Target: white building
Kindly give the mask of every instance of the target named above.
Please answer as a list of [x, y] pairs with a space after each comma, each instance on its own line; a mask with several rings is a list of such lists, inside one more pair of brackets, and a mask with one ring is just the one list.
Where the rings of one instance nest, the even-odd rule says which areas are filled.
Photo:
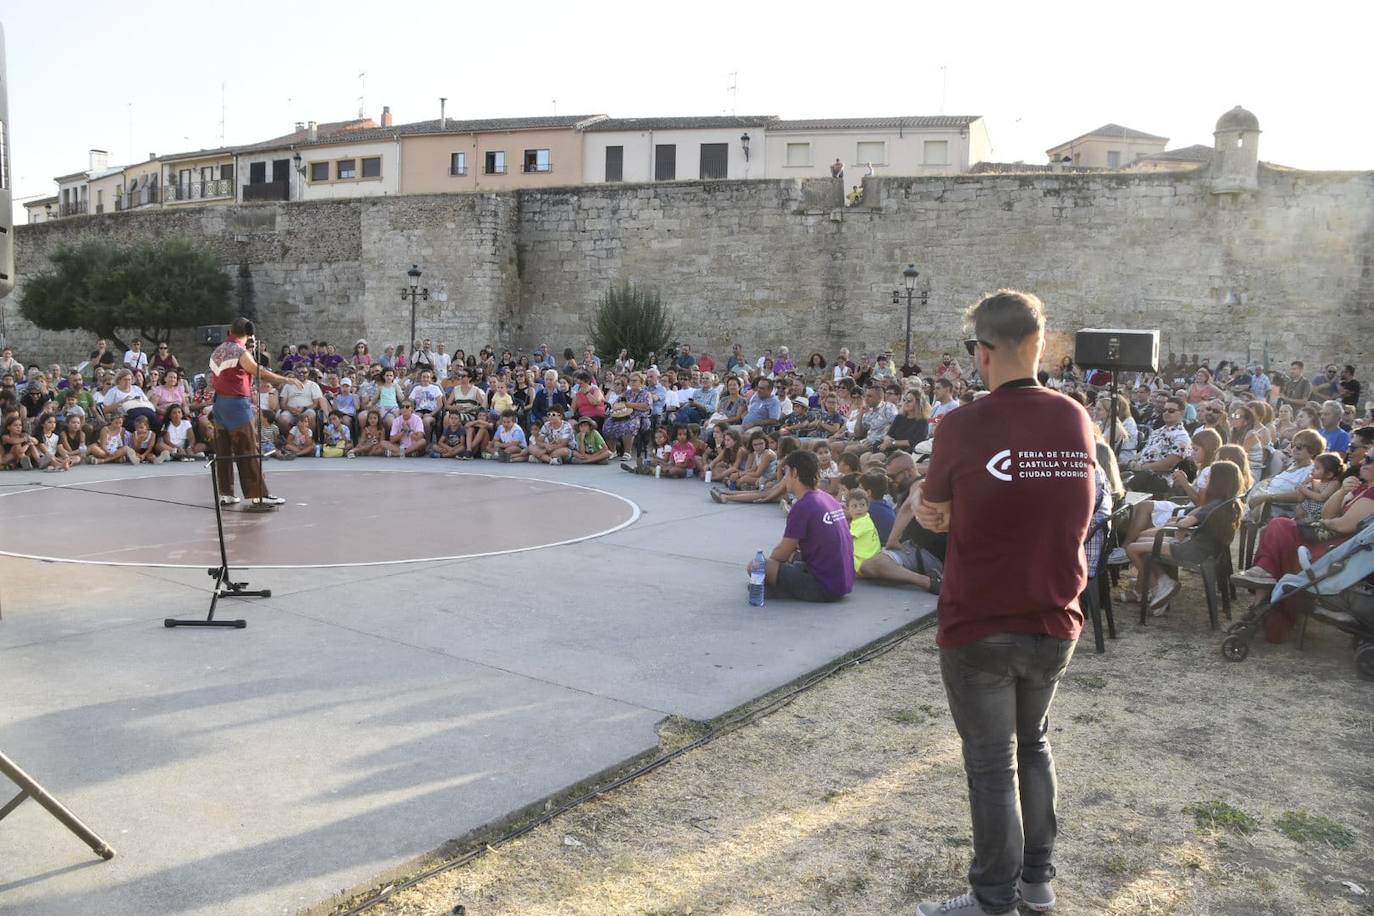
[[304, 170], [301, 199], [307, 200], [392, 195], [398, 193], [400, 168], [400, 138], [394, 133], [382, 139], [360, 139], [390, 132], [386, 128], [346, 133], [337, 140], [303, 144], [297, 148]]
[[92, 212], [89, 202], [89, 181], [93, 176], [105, 173], [108, 169], [108, 154], [105, 150], [91, 149], [88, 154], [88, 169], [55, 178], [58, 186], [57, 196], [59, 201], [55, 214], [59, 218], [86, 214]]
[[845, 184], [858, 185], [871, 168], [875, 174], [901, 176], [946, 175], [968, 172], [972, 165], [990, 158], [991, 146], [985, 122], [981, 116], [913, 116], [905, 117], [781, 120], [768, 124], [765, 156], [767, 178], [808, 178], [829, 176], [836, 159], [845, 166]]
[[24, 202], [24, 206], [27, 212], [27, 223], [31, 225], [46, 222], [57, 218], [59, 199], [56, 195]]
[[242, 203], [301, 200], [305, 197], [308, 171], [303, 148], [327, 140], [334, 135], [346, 131], [378, 127], [370, 117], [352, 120], [319, 124], [315, 122], [297, 122], [294, 132], [263, 142], [237, 148], [233, 173], [237, 184], [237, 200]]
[[764, 133], [777, 118], [770, 116], [723, 116], [719, 117], [607, 118], [583, 128], [583, 182], [589, 184], [612, 182], [688, 181], [755, 178], [764, 178]]

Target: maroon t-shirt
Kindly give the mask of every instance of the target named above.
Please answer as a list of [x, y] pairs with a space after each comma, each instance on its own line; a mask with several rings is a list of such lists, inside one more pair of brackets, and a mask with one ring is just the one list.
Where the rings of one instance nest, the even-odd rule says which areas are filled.
[[1088, 580], [1083, 545], [1093, 512], [1095, 445], [1088, 414], [1080, 404], [1029, 379], [1012, 382], [942, 418], [922, 494], [931, 502], [952, 502], [944, 581], [939, 599], [937, 642], [943, 648], [955, 648], [997, 633], [1047, 634], [1062, 639], [1077, 639], [1084, 620], [1077, 601]]

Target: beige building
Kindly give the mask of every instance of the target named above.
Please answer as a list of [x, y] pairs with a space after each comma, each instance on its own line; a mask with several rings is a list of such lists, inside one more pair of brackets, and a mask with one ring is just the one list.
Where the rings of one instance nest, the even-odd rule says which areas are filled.
[[124, 187], [124, 167], [116, 167], [93, 173], [88, 182], [88, 190], [90, 205], [90, 212], [94, 214], [111, 213], [117, 211]]
[[1210, 146], [1198, 144], [1174, 150], [1169, 150], [1159, 153], [1142, 156], [1124, 169], [1135, 172], [1163, 172], [1195, 171], [1210, 165], [1214, 156], [1214, 149]]
[[1168, 139], [1111, 123], [1047, 150], [1050, 163], [1059, 163], [1081, 168], [1114, 169], [1124, 168], [1144, 157], [1162, 153], [1167, 145]]
[[123, 191], [116, 203], [115, 210], [129, 210], [160, 206], [162, 199], [162, 164], [155, 153], [150, 153], [148, 159], [135, 165], [126, 166], [123, 171]]
[[583, 171], [582, 128], [604, 118], [604, 114], [490, 119], [460, 121], [446, 118], [403, 125], [398, 130], [401, 140], [400, 194], [488, 191], [581, 184]]
[[953, 175], [968, 172], [973, 165], [991, 157], [991, 142], [982, 116], [907, 116], [901, 117], [790, 120], [778, 120], [766, 125], [765, 176], [771, 178], [801, 178], [830, 177], [831, 167], [837, 160], [843, 165], [846, 185], [858, 185], [871, 169], [874, 175], [921, 176]]
[[199, 206], [235, 203], [235, 162], [233, 149], [226, 147], [183, 153], [162, 157], [162, 205], [167, 206]]

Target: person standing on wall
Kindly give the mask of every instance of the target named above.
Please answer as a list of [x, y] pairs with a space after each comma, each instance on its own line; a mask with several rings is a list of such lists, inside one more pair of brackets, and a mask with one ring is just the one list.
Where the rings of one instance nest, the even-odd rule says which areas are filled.
[[261, 459], [254, 430], [254, 411], [251, 400], [254, 377], [258, 376], [278, 386], [293, 383], [292, 379], [261, 367], [254, 361], [249, 340], [254, 334], [253, 321], [240, 316], [234, 321], [226, 338], [212, 353], [209, 362], [214, 399], [212, 410], [217, 488], [221, 505], [232, 505], [241, 501], [234, 493], [234, 464], [238, 467], [239, 483], [244, 495], [254, 509], [268, 509], [283, 505], [286, 500], [268, 495], [261, 467]]
[[968, 875], [972, 892], [942, 903], [921, 903], [920, 916], [983, 916], [1015, 912], [1019, 900], [1038, 912], [1054, 905], [1052, 856], [1056, 835], [1056, 776], [1048, 738], [1048, 711], [1084, 623], [1077, 599], [1088, 581], [1083, 545], [1094, 508], [1095, 449], [1090, 417], [1080, 404], [1037, 383], [1037, 372], [1044, 345], [1044, 308], [1036, 295], [1001, 289], [970, 308], [965, 316], [975, 335], [969, 344], [977, 369], [992, 393], [944, 416], [915, 514], [923, 527], [949, 533], [944, 582], [939, 600], [937, 640], [948, 703], [961, 740], [968, 782], [973, 834], [973, 859]]

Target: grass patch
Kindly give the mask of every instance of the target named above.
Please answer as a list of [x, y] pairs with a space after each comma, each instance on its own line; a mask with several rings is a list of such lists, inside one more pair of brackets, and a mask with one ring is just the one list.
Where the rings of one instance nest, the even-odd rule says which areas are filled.
[[1301, 810], [1285, 812], [1274, 821], [1274, 826], [1285, 836], [1298, 843], [1325, 843], [1339, 849], [1348, 848], [1354, 844], [1356, 838], [1354, 832], [1322, 815], [1310, 814]]
[[1098, 675], [1083, 675], [1069, 678], [1073, 683], [1086, 689], [1097, 690], [1104, 689], [1107, 685], [1106, 679]]
[[1190, 803], [1183, 808], [1183, 813], [1192, 815], [1199, 828], [1219, 830], [1244, 835], [1248, 835], [1256, 831], [1261, 823], [1259, 818], [1222, 801], [1210, 801]]
[[843, 789], [827, 789], [821, 797], [822, 801], [828, 803], [832, 803], [845, 796], [848, 792]]
[[887, 712], [883, 715], [887, 720], [897, 724], [908, 726], [917, 726], [929, 723], [943, 715], [943, 710], [928, 704], [921, 704], [917, 706], [898, 709]]

